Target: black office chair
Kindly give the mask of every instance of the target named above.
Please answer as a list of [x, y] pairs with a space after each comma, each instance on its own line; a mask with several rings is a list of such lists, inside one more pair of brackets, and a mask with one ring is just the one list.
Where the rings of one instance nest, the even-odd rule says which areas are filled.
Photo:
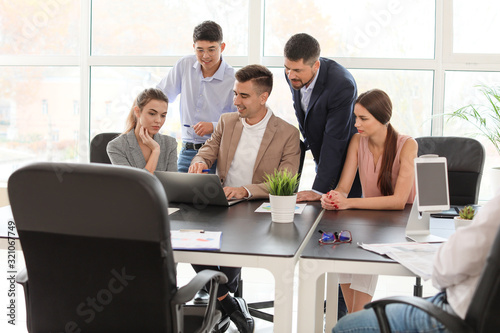
[[[22, 168], [12, 174], [8, 182], [9, 197], [26, 263], [26, 269], [17, 276], [25, 290], [28, 332], [86, 331], [91, 332], [209, 332], [222, 315], [215, 309], [218, 284], [227, 282], [226, 276], [220, 272], [208, 271], [201, 272], [184, 287], [178, 288], [176, 282], [176, 269], [171, 248], [167, 198], [163, 187], [155, 177], [142, 170], [124, 167], [93, 164], [36, 163]], [[207, 283], [211, 283], [209, 303], [207, 307], [183, 307], [184, 303], [190, 300]]]
[[421, 137], [416, 139], [418, 146], [418, 156], [426, 154], [436, 154], [447, 158], [450, 202], [451, 205], [464, 205], [477, 204], [485, 158], [485, 150], [481, 143], [475, 139], [462, 137]]
[[91, 140], [90, 149], [90, 163], [97, 163], [112, 164], [107, 153], [106, 149], [109, 142], [121, 134], [119, 133], [112, 132], [108, 133], [102, 133], [98, 134]]
[[[485, 150], [481, 143], [475, 139], [462, 137], [436, 137], [422, 137], [416, 138], [418, 145], [418, 156], [429, 154], [435, 154], [447, 158], [450, 205], [464, 205], [477, 204], [485, 158]], [[420, 278], [416, 278], [416, 283], [414, 287], [414, 295], [421, 297], [423, 292]]]
[[477, 333], [488, 332], [498, 332], [500, 324], [500, 230], [496, 237], [487, 259], [482, 273], [478, 283], [464, 320], [457, 316], [444, 311], [440, 308], [418, 297], [392, 297], [378, 300], [366, 305], [365, 308], [373, 308], [377, 316], [381, 332], [390, 332], [389, 324], [386, 317], [385, 310], [386, 305], [396, 303], [408, 304], [416, 307], [424, 311], [445, 325], [450, 332], [473, 332]]

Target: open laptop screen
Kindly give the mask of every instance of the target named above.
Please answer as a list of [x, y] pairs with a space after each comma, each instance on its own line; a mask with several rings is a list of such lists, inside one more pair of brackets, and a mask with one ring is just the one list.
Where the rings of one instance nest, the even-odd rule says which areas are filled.
[[205, 174], [183, 173], [163, 171], [155, 171], [155, 174], [162, 184], [165, 190], [169, 202], [192, 204], [196, 206], [216, 205], [223, 206], [229, 206], [233, 204], [244, 200], [245, 199], [233, 200], [228, 201], [224, 193], [219, 177], [214, 174]]

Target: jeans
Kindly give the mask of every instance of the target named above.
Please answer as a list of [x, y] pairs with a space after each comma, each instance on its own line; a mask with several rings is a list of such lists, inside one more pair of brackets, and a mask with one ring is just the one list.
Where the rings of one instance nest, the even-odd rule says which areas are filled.
[[[178, 172], [180, 172], [187, 173], [192, 160], [197, 153], [199, 151], [192, 149], [188, 149], [182, 148], [182, 149], [178, 157], [178, 163], [177, 161], [178, 168]], [[211, 174], [215, 174], [216, 168], [216, 163], [215, 161], [211, 168], [209, 173]]]
[[[424, 312], [412, 306], [403, 304], [391, 304], [386, 306], [386, 312], [392, 332], [406, 332], [410, 333], [423, 332], [448, 332], [441, 323]], [[333, 333], [346, 332], [380, 332], [374, 309], [369, 309], [349, 314], [342, 318], [332, 330]], [[445, 292], [441, 292], [426, 300], [447, 311], [453, 313], [453, 311], [446, 301], [446, 296]]]

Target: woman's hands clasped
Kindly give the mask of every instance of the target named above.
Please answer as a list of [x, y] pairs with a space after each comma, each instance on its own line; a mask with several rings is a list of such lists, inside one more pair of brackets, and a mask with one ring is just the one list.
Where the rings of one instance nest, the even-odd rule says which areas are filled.
[[348, 199], [341, 193], [337, 191], [333, 190], [323, 195], [322, 194], [321, 201], [322, 207], [328, 210], [340, 210], [349, 209], [348, 204]]

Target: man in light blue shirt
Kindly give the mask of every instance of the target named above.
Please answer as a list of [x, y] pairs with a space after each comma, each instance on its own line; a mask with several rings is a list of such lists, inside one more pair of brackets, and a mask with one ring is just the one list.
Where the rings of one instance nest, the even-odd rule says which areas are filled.
[[[156, 87], [163, 91], [172, 103], [180, 93], [180, 113], [182, 125], [182, 149], [178, 159], [178, 172], [187, 172], [192, 159], [212, 133], [222, 113], [233, 112], [237, 110], [233, 103], [234, 69], [223, 60], [222, 56], [225, 46], [221, 27], [213, 21], [205, 21], [194, 28], [193, 37], [195, 55], [186, 56], [179, 60], [165, 78]], [[211, 173], [215, 173], [215, 165], [211, 168]]]

